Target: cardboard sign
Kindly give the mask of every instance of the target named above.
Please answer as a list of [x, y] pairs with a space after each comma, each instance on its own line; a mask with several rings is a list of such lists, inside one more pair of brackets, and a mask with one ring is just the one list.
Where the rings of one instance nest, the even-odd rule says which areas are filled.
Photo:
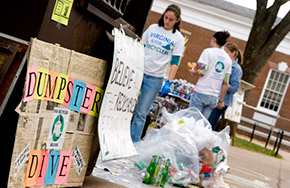
[[[92, 141], [95, 136], [93, 133], [96, 128], [97, 119], [92, 116], [98, 116], [103, 93], [102, 89], [107, 71], [107, 62], [103, 60], [64, 48], [57, 44], [52, 44], [32, 38], [30, 42], [30, 47], [28, 57], [25, 87], [23, 94], [23, 99], [16, 108], [15, 110], [19, 115], [12, 154], [7, 187], [78, 187], [82, 186], [85, 176], [86, 169], [88, 165], [92, 148]], [[78, 170], [80, 174], [76, 171], [69, 168], [76, 168], [71, 166], [72, 157], [72, 153], [77, 144], [79, 148], [75, 157], [79, 163]], [[79, 90], [73, 91], [75, 80], [79, 80], [86, 85], [82, 97]], [[80, 99], [80, 110], [82, 113], [73, 112], [68, 108], [71, 101], [77, 102], [77, 105]], [[75, 91], [77, 100], [71, 97]], [[68, 119], [67, 128], [65, 132], [67, 119]], [[46, 150], [50, 147], [53, 150]], [[56, 152], [55, 148], [60, 148]], [[60, 140], [64, 138], [64, 142]]]

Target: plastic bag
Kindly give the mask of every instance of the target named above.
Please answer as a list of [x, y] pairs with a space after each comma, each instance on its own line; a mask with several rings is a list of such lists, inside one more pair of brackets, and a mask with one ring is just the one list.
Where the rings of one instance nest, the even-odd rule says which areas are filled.
[[[110, 167], [118, 170], [120, 174], [124, 174], [127, 176], [121, 176], [127, 178], [130, 182], [132, 184], [136, 185], [136, 182], [140, 182], [142, 186], [142, 174], [145, 174], [146, 168], [149, 164], [154, 154], [171, 160], [169, 179], [166, 181], [172, 185], [187, 186], [190, 184], [196, 184], [201, 182], [200, 179], [200, 152], [203, 150], [210, 151], [217, 146], [223, 150], [227, 155], [230, 144], [229, 131], [229, 126], [219, 133], [211, 131], [211, 126], [201, 113], [195, 108], [188, 108], [172, 114], [168, 113], [165, 109], [162, 109], [162, 118], [161, 122], [165, 125], [160, 129], [152, 129], [148, 131], [143, 141], [134, 144], [135, 148], [139, 155], [138, 156], [127, 158], [131, 161], [130, 165], [110, 162]], [[208, 181], [202, 181], [210, 185], [216, 182], [219, 177], [216, 172], [221, 174], [221, 170], [215, 165], [220, 165], [219, 155], [214, 154], [212, 157], [210, 164], [215, 164], [212, 167], [214, 177]], [[136, 167], [131, 167], [133, 163]], [[120, 181], [118, 178], [118, 184]]]
[[189, 107], [191, 108], [184, 109], [176, 112], [172, 114], [168, 113], [166, 109], [164, 108], [162, 109], [162, 113], [161, 124], [168, 125], [172, 127], [173, 127], [176, 125], [186, 124], [189, 127], [194, 127], [198, 126], [203, 127], [207, 129], [211, 130], [211, 125], [208, 121], [201, 113], [201, 112], [194, 107]]
[[170, 175], [169, 182], [175, 184], [186, 186], [191, 183], [195, 184], [199, 182], [199, 173], [200, 169], [199, 152], [204, 149], [210, 150], [215, 147], [219, 146], [227, 151], [229, 147], [229, 142], [227, 137], [228, 129], [220, 133], [212, 132], [210, 123], [208, 121], [196, 108], [192, 107], [171, 114], [167, 112], [165, 108], [162, 109], [162, 116], [161, 123], [164, 126], [160, 129], [153, 129], [148, 131], [143, 141], [134, 144], [139, 155], [139, 156], [133, 158], [136, 164], [140, 164], [144, 163], [149, 164], [153, 154], [170, 159], [172, 165], [171, 168], [174, 172]]
[[[168, 182], [181, 184], [186, 187], [188, 183], [197, 183], [199, 180], [200, 163], [199, 162], [199, 152], [203, 150], [211, 151], [213, 147], [218, 147], [222, 149], [226, 157], [230, 146], [231, 140], [229, 136], [229, 126], [220, 132], [214, 132], [211, 130], [211, 126], [207, 119], [195, 108], [191, 107], [171, 114], [167, 112], [165, 108], [162, 111], [162, 117], [161, 122], [164, 126], [160, 129], [154, 129], [148, 132], [144, 140], [144, 141], [135, 144], [136, 150], [141, 154], [135, 159], [144, 160], [149, 162], [153, 154], [168, 157], [172, 162], [172, 168], [177, 170]], [[213, 164], [214, 170], [219, 162], [216, 157]], [[197, 174], [199, 178], [195, 178]]]

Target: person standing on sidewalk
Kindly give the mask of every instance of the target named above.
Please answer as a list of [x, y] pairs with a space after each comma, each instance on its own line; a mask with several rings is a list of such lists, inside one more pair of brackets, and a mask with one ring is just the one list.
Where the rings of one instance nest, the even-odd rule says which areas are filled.
[[229, 106], [232, 106], [233, 102], [233, 95], [237, 92], [240, 85], [240, 81], [243, 73], [241, 66], [243, 62], [243, 57], [242, 53], [238, 47], [235, 43], [226, 43], [224, 47], [224, 49], [228, 54], [231, 58], [232, 62], [232, 70], [231, 75], [229, 81], [229, 87], [226, 94], [224, 98], [224, 106], [222, 109], [214, 108], [210, 115], [208, 119], [212, 126], [212, 130], [215, 130], [216, 126], [217, 123], [221, 115], [223, 115]]
[[[131, 137], [133, 142], [137, 142], [140, 141], [141, 136], [144, 126], [146, 118], [150, 108], [161, 88], [161, 96], [170, 92], [170, 88], [172, 81], [175, 77], [184, 48], [184, 39], [182, 35], [179, 30], [181, 21], [181, 11], [179, 7], [175, 5], [169, 5], [159, 20], [158, 24], [154, 24], [150, 25], [148, 29], [143, 33], [142, 40], [144, 44], [145, 49], [144, 68], [144, 74], [141, 89], [141, 94], [136, 108], [136, 112], [131, 125]], [[164, 73], [165, 75], [166, 66], [169, 62], [171, 66], [168, 79], [162, 88]]]
[[[224, 107], [224, 103], [223, 100], [229, 85], [229, 78], [231, 71], [232, 62], [229, 56], [222, 47], [227, 41], [230, 36], [229, 32], [225, 31], [219, 31], [214, 34], [210, 42], [211, 48], [204, 49], [198, 60], [198, 68], [196, 72], [195, 68], [189, 69], [189, 72], [192, 74], [199, 73], [199, 78], [195, 87], [194, 92], [191, 97], [189, 107], [195, 107], [207, 118], [209, 117], [212, 110], [216, 107], [220, 109]], [[218, 97], [220, 93], [220, 98]]]

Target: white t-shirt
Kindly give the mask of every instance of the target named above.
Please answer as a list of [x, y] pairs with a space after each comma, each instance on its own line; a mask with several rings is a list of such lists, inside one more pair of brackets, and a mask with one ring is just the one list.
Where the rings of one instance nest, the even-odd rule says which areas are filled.
[[205, 94], [213, 96], [218, 96], [220, 92], [222, 84], [226, 74], [231, 74], [232, 61], [228, 54], [222, 49], [220, 48], [208, 48], [204, 50], [203, 51], [198, 61], [198, 63], [202, 63], [207, 65], [208, 67], [206, 74], [199, 78], [195, 87], [195, 91], [199, 93]]
[[144, 72], [145, 74], [156, 77], [163, 77], [166, 69], [166, 66], [171, 60], [172, 55], [180, 56], [183, 54], [184, 46], [184, 39], [182, 35], [177, 29], [175, 33], [172, 33], [172, 30], [166, 30], [162, 27], [159, 27], [158, 24], [152, 24], [143, 34], [142, 39], [145, 46]]

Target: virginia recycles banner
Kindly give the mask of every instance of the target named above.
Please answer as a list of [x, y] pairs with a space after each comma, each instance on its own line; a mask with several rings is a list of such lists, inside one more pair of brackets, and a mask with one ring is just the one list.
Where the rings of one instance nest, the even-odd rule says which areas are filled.
[[144, 47], [142, 43], [127, 36], [121, 31], [115, 28], [113, 31], [114, 37], [114, 51], [113, 64], [108, 85], [105, 92], [99, 116], [98, 130], [102, 159], [105, 160], [130, 156], [137, 154], [131, 139], [130, 128], [131, 121], [142, 82], [144, 65]]

